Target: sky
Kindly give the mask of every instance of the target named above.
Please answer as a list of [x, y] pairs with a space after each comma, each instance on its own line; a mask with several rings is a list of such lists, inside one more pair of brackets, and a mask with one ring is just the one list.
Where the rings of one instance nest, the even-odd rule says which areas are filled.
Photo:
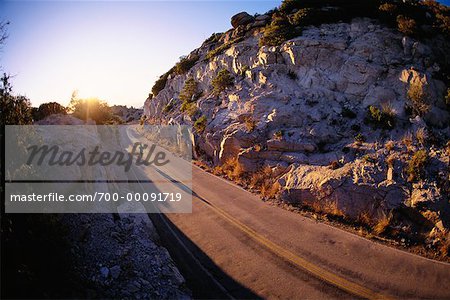
[[97, 97], [110, 103], [138, 107], [142, 106], [156, 79], [172, 67], [182, 55], [186, 55], [198, 46], [214, 32], [223, 32], [231, 28], [230, 19], [232, 15], [241, 11], [246, 11], [251, 14], [265, 12], [279, 5], [282, 1], [134, 1], [71, 1], [0, 1], [0, 20], [9, 20], [8, 32], [9, 36], [0, 54], [1, 72], [12, 74], [13, 93], [27, 96], [31, 101], [33, 106], [52, 101], [67, 105], [75, 89], [79, 98]]
[[[231, 28], [230, 19], [236, 12], [245, 11], [251, 14], [265, 12], [279, 5], [282, 0], [244, 1], [235, 0], [221, 1], [154, 1], [150, 0], [136, 1], [40, 1], [0, 0], [0, 20], [11, 21], [8, 28], [9, 36], [0, 53], [0, 71], [13, 75], [12, 83], [15, 93], [27, 96], [31, 101], [33, 106], [52, 101], [67, 105], [73, 92], [78, 91], [78, 98], [96, 97], [109, 103], [138, 107], [142, 106], [156, 79], [168, 70], [178, 61], [180, 56], [185, 55], [197, 47], [214, 32], [223, 32]], [[448, 5], [450, 0], [440, 1]]]

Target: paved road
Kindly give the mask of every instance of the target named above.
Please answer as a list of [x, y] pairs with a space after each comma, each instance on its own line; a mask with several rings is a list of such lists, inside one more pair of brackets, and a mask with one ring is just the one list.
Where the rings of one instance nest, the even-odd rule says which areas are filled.
[[[187, 249], [194, 258], [214, 277], [196, 289], [225, 289], [219, 297], [300, 298], [419, 298], [450, 299], [450, 264], [433, 261], [373, 242], [341, 230], [264, 203], [256, 196], [229, 182], [205, 172], [193, 165], [192, 171], [193, 179], [192, 184], [193, 198], [191, 214], [166, 214], [161, 217], [159, 226], [169, 226], [164, 231], [172, 231], [171, 238], [178, 240], [178, 247]], [[176, 177], [176, 168], [159, 169], [160, 178]], [[130, 139], [139, 139], [138, 135], [132, 133]], [[153, 180], [157, 176], [153, 170], [150, 176]], [[213, 296], [205, 292], [198, 295]]]

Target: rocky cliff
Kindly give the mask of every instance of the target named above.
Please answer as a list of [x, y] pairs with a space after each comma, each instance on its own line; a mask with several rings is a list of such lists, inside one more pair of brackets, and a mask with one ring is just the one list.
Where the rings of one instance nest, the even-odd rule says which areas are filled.
[[[150, 123], [179, 124], [190, 124], [194, 126], [194, 140], [197, 158], [208, 161], [212, 166], [231, 165], [251, 177], [270, 167], [268, 173], [277, 187], [275, 197], [285, 202], [325, 207], [331, 204], [335, 210], [354, 218], [359, 218], [363, 215], [379, 216], [380, 212], [402, 207], [418, 211], [431, 230], [437, 223], [449, 227], [449, 110], [449, 102], [446, 102], [447, 84], [441, 75], [444, 61], [448, 61], [448, 54], [441, 56], [446, 46], [446, 37], [438, 35], [425, 39], [412, 38], [371, 18], [355, 18], [350, 21], [302, 27], [302, 33], [275, 46], [261, 46], [260, 40], [274, 16], [270, 14], [254, 17], [241, 14], [231, 20], [234, 28], [223, 34], [215, 34], [192, 52], [173, 69], [161, 77], [162, 89], [155, 90], [158, 94], [145, 100], [144, 111]], [[186, 62], [191, 63], [183, 72], [178, 71]], [[251, 188], [252, 178], [246, 181]]]

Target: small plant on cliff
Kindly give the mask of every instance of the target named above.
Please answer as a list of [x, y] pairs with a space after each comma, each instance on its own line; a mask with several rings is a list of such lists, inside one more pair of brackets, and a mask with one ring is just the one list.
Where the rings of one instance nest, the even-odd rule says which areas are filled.
[[231, 74], [228, 70], [224, 69], [223, 69], [218, 72], [218, 73], [216, 77], [212, 80], [213, 92], [214, 95], [217, 96], [222, 92], [228, 87], [233, 85], [234, 81], [234, 80]]
[[428, 159], [428, 155], [426, 151], [427, 150], [420, 150], [416, 152], [415, 152], [411, 159], [408, 161], [406, 172], [408, 176], [408, 181], [411, 182], [418, 180], [424, 177], [426, 163]]
[[193, 79], [195, 78], [189, 77], [185, 82], [184, 86], [180, 92], [179, 97], [183, 102], [195, 102], [201, 94], [198, 89], [198, 82]]
[[297, 26], [304, 26], [308, 25], [313, 22], [314, 17], [313, 14], [313, 9], [309, 8], [305, 8], [298, 10], [289, 20], [292, 25]]
[[373, 232], [378, 235], [385, 233], [389, 227], [392, 221], [393, 216], [392, 212], [390, 212], [387, 214], [383, 211], [377, 221], [377, 222], [373, 228]]
[[416, 32], [416, 22], [414, 19], [407, 17], [403, 15], [399, 15], [398, 17], [397, 15], [397, 26], [399, 31], [404, 34], [409, 36], [415, 34]]
[[196, 129], [198, 133], [202, 133], [205, 129], [207, 124], [207, 120], [206, 116], [202, 115], [199, 119], [196, 120], [194, 124], [194, 128]]
[[201, 93], [198, 89], [198, 83], [191, 77], [186, 80], [186, 81], [184, 86], [180, 93], [179, 97], [182, 102], [181, 108], [179, 109], [183, 112], [186, 112], [190, 117], [194, 117], [198, 111], [196, 103], [197, 99], [200, 97]]
[[383, 104], [381, 110], [378, 108], [374, 106], [369, 106], [367, 118], [368, 122], [371, 123], [377, 127], [385, 129], [392, 129], [395, 125], [395, 110], [389, 105], [391, 104]]
[[160, 91], [164, 89], [169, 75], [169, 72], [168, 72], [164, 74], [157, 80], [152, 88], [152, 94], [153, 96], [157, 96], [158, 95]]
[[175, 65], [174, 69], [174, 73], [178, 75], [181, 75], [187, 73], [195, 64], [199, 59], [199, 56], [195, 54], [194, 54], [190, 56], [192, 57], [181, 57], [179, 62]]
[[410, 104], [414, 114], [416, 115], [423, 116], [430, 110], [429, 97], [428, 93], [425, 90], [422, 84], [420, 83], [412, 83], [409, 87], [407, 93], [407, 97], [411, 103]]
[[272, 22], [264, 28], [263, 36], [259, 39], [259, 47], [266, 46], [278, 46], [287, 40], [299, 35], [299, 33], [296, 28], [292, 26], [286, 16], [285, 14], [275, 13], [272, 17]]

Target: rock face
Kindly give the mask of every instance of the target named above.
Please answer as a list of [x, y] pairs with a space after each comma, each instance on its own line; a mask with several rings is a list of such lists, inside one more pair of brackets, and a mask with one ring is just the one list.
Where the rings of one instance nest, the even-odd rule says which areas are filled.
[[[192, 52], [201, 58], [185, 75], [170, 76], [164, 89], [154, 98], [145, 102], [144, 112], [151, 122], [193, 124], [196, 117], [192, 118], [180, 111], [179, 94], [188, 76], [195, 79], [203, 93], [196, 103], [199, 113], [207, 118], [207, 127], [201, 134], [195, 133], [196, 153], [214, 164], [221, 164], [229, 158], [237, 158], [247, 170], [257, 170], [265, 166], [291, 166], [279, 174], [278, 181], [281, 186], [280, 199], [291, 203], [336, 201], [338, 208], [353, 216], [366, 211], [373, 213], [382, 208], [388, 209], [410, 204], [411, 190], [415, 189], [407, 180], [407, 165], [415, 151], [423, 147], [414, 134], [422, 127], [429, 133], [448, 141], [450, 116], [443, 97], [446, 87], [435, 75], [440, 59], [434, 52], [437, 40], [426, 44], [403, 36], [399, 32], [385, 27], [370, 19], [355, 19], [350, 23], [327, 24], [304, 28], [302, 35], [287, 41], [277, 47], [257, 46], [262, 31], [253, 25], [258, 22], [267, 22], [268, 16], [260, 16], [254, 22], [238, 28], [244, 15], [238, 14], [234, 18], [233, 29], [223, 34], [219, 41], [223, 43], [241, 36], [240, 40], [210, 59], [206, 59], [206, 54], [215, 47], [207, 43]], [[441, 182], [439, 178], [448, 178], [448, 155], [442, 145], [429, 155], [433, 166], [427, 166], [427, 177], [432, 183]], [[413, 118], [408, 110], [411, 103], [406, 94], [414, 85], [426, 90], [428, 110], [420, 117]], [[371, 123], [368, 114], [370, 105], [394, 115], [396, 123], [393, 129], [384, 129]], [[217, 96], [212, 93], [212, 81], [222, 69], [228, 70], [234, 79], [234, 85]], [[438, 184], [432, 200], [439, 208], [442, 217], [448, 218], [448, 190]], [[412, 143], [402, 143], [402, 138], [410, 132], [413, 136]], [[170, 101], [175, 107], [168, 112], [163, 110]], [[385, 161], [392, 156], [394, 166], [390, 167]], [[383, 147], [390, 140], [394, 143], [392, 147]], [[333, 169], [328, 166], [333, 162], [339, 167]]]
[[241, 25], [246, 25], [254, 21], [254, 17], [245, 12], [240, 12], [232, 17], [231, 20], [231, 26], [232, 24], [233, 28], [236, 28]]
[[128, 108], [127, 106], [119, 105], [114, 105], [110, 107], [113, 114], [121, 118], [123, 122], [127, 123], [139, 121], [143, 113], [143, 110], [132, 107]]

